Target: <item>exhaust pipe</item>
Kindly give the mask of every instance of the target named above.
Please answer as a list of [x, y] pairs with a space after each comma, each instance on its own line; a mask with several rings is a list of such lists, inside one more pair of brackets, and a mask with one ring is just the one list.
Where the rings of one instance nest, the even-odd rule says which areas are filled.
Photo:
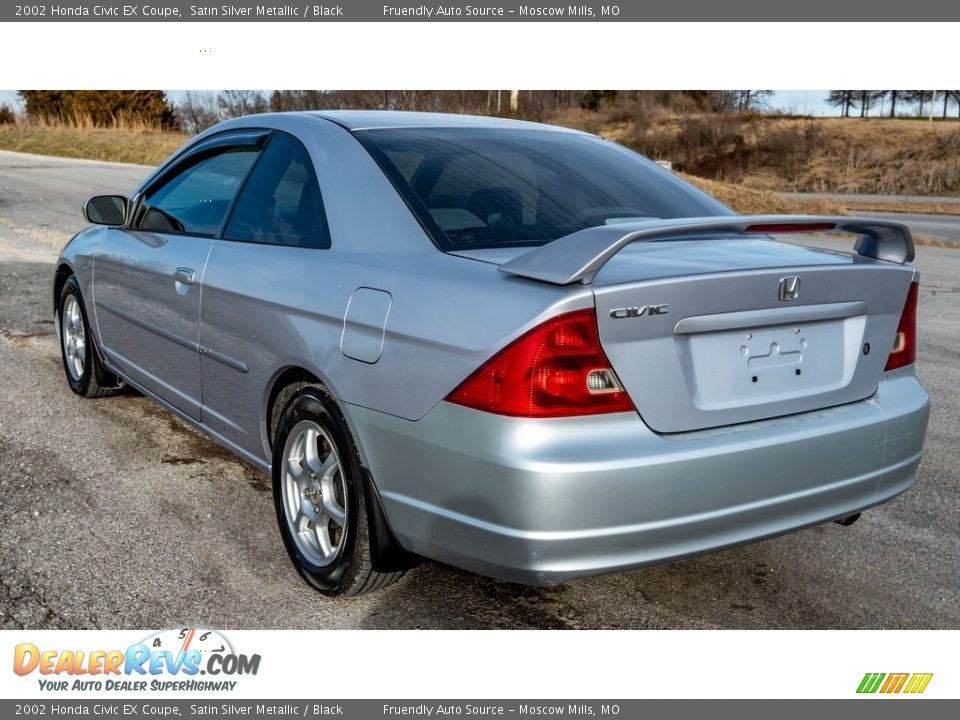
[[848, 527], [854, 523], [860, 518], [861, 514], [859, 512], [845, 517], [839, 518], [834, 520], [834, 522], [842, 526]]

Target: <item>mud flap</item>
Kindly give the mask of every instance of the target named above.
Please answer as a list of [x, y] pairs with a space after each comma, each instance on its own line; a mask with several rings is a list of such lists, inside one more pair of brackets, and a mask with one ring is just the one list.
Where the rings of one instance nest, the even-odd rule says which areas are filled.
[[371, 548], [371, 559], [376, 571], [387, 573], [409, 570], [423, 563], [423, 558], [404, 549], [394, 535], [387, 520], [379, 494], [368, 469], [364, 467], [361, 472], [364, 486], [364, 495], [367, 507]]

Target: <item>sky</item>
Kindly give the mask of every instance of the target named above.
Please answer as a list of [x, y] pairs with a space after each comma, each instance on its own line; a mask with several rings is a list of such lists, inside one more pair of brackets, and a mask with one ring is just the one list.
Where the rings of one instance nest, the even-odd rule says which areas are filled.
[[806, 90], [792, 91], [775, 91], [773, 97], [769, 103], [772, 108], [780, 109], [797, 114], [818, 116], [829, 115], [839, 115], [839, 110], [830, 106], [827, 102], [828, 90]]
[[[823, 115], [837, 115], [838, 111], [826, 104], [827, 90], [808, 90], [806, 91], [776, 91], [769, 104], [773, 108], [787, 111], [798, 114]], [[19, 108], [19, 100], [15, 90], [0, 90], [0, 104], [7, 104]], [[182, 91], [166, 91], [175, 100]]]

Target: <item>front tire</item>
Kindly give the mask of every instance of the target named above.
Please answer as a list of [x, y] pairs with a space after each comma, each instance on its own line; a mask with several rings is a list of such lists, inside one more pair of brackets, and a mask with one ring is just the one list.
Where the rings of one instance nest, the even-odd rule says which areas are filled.
[[61, 292], [58, 310], [58, 327], [62, 358], [68, 383], [72, 391], [83, 397], [104, 397], [112, 395], [120, 390], [120, 380], [103, 366], [88, 321], [79, 284], [75, 276], [70, 276], [66, 281]]
[[315, 589], [328, 596], [355, 596], [384, 587], [402, 576], [403, 572], [383, 573], [374, 569], [371, 558], [371, 540], [358, 451], [342, 413], [328, 392], [323, 387], [307, 386], [296, 392], [280, 414], [275, 434], [272, 469], [274, 498], [278, 523], [288, 554], [303, 579]]

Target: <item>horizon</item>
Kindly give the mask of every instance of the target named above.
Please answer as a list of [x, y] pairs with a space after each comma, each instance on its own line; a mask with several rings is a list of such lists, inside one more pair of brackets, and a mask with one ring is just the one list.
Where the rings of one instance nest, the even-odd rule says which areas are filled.
[[[832, 106], [828, 101], [829, 90], [774, 90], [772, 95], [764, 105], [763, 111], [774, 113], [779, 112], [788, 115], [819, 117], [841, 117], [841, 108]], [[22, 112], [23, 104], [18, 94], [19, 90], [8, 90], [0, 89], [0, 105], [8, 105], [18, 112]], [[888, 106], [884, 97], [880, 103], [867, 113], [867, 117], [883, 117], [888, 115]], [[163, 90], [171, 104], [176, 104], [190, 90]], [[917, 112], [907, 113], [899, 112], [898, 117], [917, 117]], [[902, 106], [916, 109], [916, 103], [909, 103]], [[201, 90], [196, 92], [221, 92], [216, 90]], [[849, 117], [859, 117], [859, 112], [854, 112]]]

